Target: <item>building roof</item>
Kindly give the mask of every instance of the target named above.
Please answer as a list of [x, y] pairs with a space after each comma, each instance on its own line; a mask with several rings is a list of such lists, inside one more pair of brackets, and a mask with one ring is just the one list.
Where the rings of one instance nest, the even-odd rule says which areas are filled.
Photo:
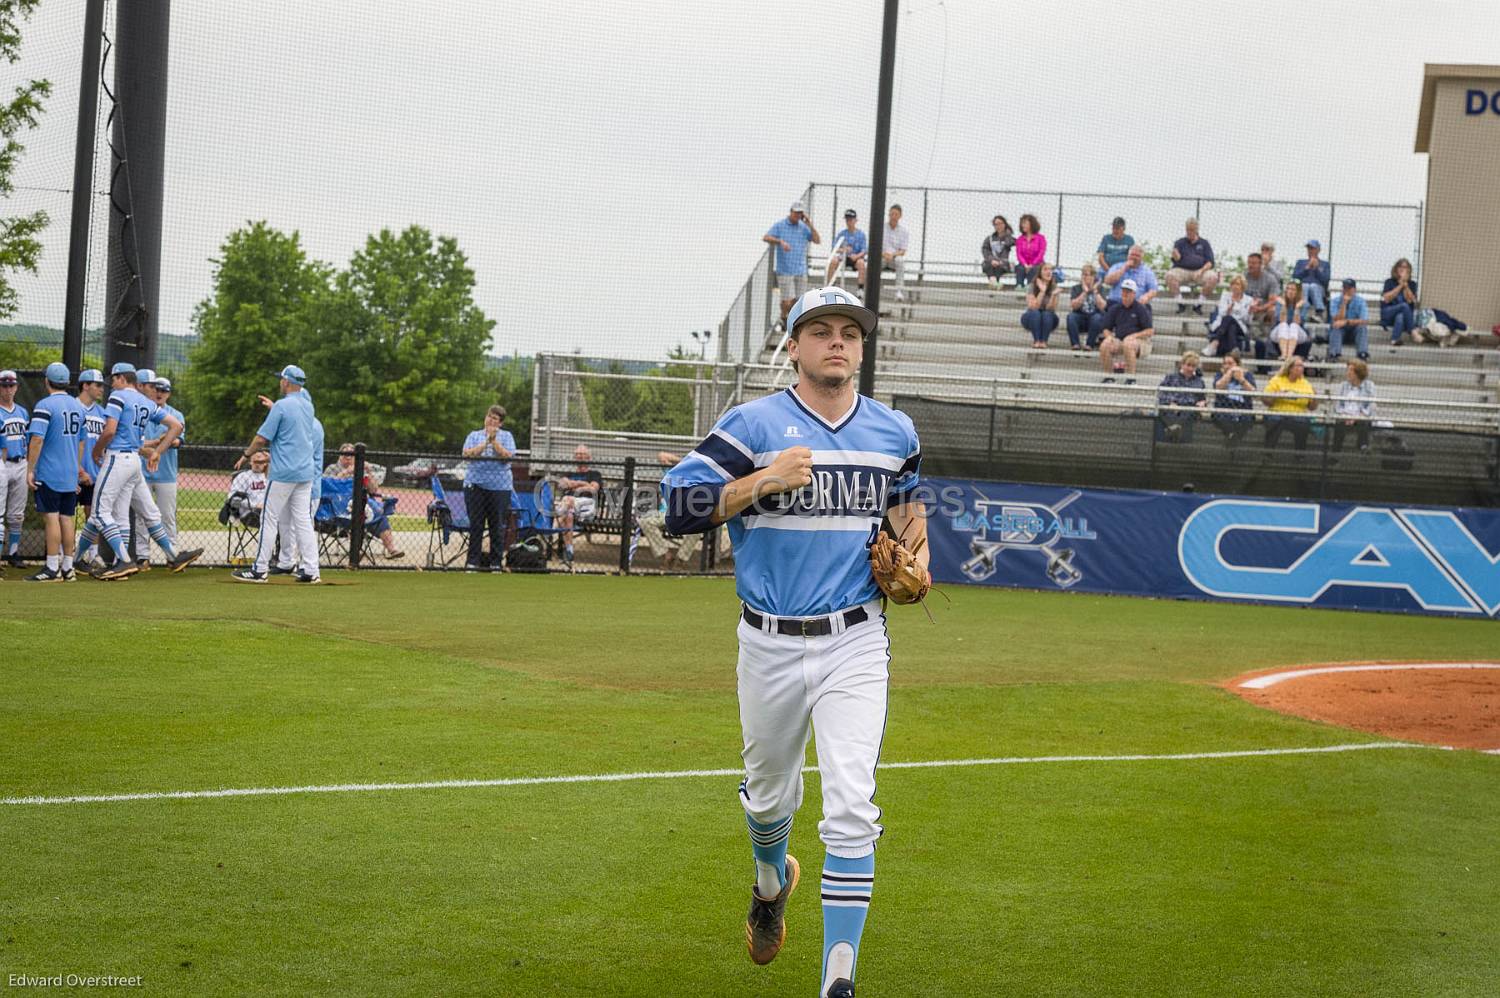
[[1429, 152], [1433, 117], [1433, 111], [1438, 81], [1446, 79], [1496, 80], [1496, 88], [1500, 90], [1500, 65], [1448, 64], [1425, 64], [1423, 86], [1417, 128], [1415, 151], [1419, 153]]

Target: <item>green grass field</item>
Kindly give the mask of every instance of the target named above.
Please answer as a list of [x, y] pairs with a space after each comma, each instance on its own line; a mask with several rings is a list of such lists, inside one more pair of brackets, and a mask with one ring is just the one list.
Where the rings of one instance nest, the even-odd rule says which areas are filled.
[[[755, 968], [744, 953], [742, 925], [752, 871], [734, 777], [0, 806], [0, 983], [13, 974], [139, 974], [150, 992], [203, 994], [814, 995], [822, 938], [815, 878], [791, 899], [787, 948], [772, 966]], [[733, 585], [718, 579], [327, 574], [328, 587], [235, 586], [223, 571], [157, 572], [117, 585], [4, 586], [0, 798], [734, 768], [738, 762]], [[886, 770], [879, 783], [886, 831], [859, 969], [859, 995], [1485, 995], [1500, 989], [1500, 756], [1402, 748], [1379, 751], [1188, 760], [1087, 761]], [[1329, 660], [1495, 656], [1500, 630], [1486, 622], [955, 588], [933, 627], [917, 609], [893, 611], [893, 686], [885, 761], [1208, 752], [1378, 742], [1373, 736], [1281, 716], [1247, 705], [1213, 683], [1254, 667]], [[791, 845], [812, 875], [821, 863], [815, 773]]]

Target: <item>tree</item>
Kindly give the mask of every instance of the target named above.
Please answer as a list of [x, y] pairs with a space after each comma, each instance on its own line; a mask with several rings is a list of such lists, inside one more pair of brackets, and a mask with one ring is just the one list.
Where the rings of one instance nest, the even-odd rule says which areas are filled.
[[528, 448], [530, 441], [530, 424], [535, 368], [534, 359], [529, 357], [510, 357], [499, 364], [489, 368], [485, 388], [489, 404], [498, 403], [508, 411], [505, 426], [513, 435], [519, 447]]
[[[41, 252], [40, 233], [50, 221], [44, 209], [29, 214], [0, 218], [0, 319], [13, 314], [18, 306], [18, 295], [5, 276], [9, 271], [25, 271], [35, 273]], [[24, 148], [17, 137], [18, 133], [35, 127], [42, 109], [42, 99], [50, 94], [50, 82], [45, 80], [31, 80], [15, 88], [13, 96], [0, 107], [0, 199], [7, 199], [13, 191], [12, 175]], [[0, 0], [0, 60], [12, 65], [20, 59], [20, 22], [29, 19], [40, 0]]]
[[297, 232], [284, 233], [259, 220], [231, 233], [224, 242], [213, 274], [214, 290], [195, 310], [194, 324], [200, 338], [181, 386], [181, 407], [190, 414], [195, 440], [243, 443], [265, 417], [256, 395], [275, 395], [275, 373], [288, 363], [300, 363], [315, 305], [329, 294], [331, 268], [307, 257]]
[[432, 236], [427, 229], [413, 225], [397, 235], [386, 229], [368, 239], [316, 306], [302, 355], [319, 413], [330, 439], [358, 438], [386, 448], [420, 448], [455, 445], [482, 416], [493, 395], [486, 390], [485, 352], [494, 323], [473, 303], [474, 274], [453, 238]]

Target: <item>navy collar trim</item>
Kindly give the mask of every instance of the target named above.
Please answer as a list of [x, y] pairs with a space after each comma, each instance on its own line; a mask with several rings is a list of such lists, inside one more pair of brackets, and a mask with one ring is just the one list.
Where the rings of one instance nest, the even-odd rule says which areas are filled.
[[789, 387], [785, 391], [794, 404], [807, 415], [832, 432], [836, 433], [851, 421], [861, 406], [862, 396], [856, 393], [854, 402], [848, 411], [836, 423], [830, 422], [821, 415], [810, 408], [802, 401], [793, 388]]

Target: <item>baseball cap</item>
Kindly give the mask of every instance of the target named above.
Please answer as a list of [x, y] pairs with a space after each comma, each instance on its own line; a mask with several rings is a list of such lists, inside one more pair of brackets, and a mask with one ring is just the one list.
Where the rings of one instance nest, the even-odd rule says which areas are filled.
[[70, 374], [66, 365], [60, 362], [54, 362], [49, 364], [45, 370], [44, 376], [47, 381], [56, 385], [65, 385], [71, 382]]
[[1124, 218], [1120, 216], [1116, 216], [1112, 221], [1112, 226], [1125, 227], [1126, 223]]
[[101, 370], [95, 369], [88, 369], [81, 372], [78, 380], [80, 385], [86, 383], [104, 383], [104, 376]]
[[805, 203], [799, 200], [793, 202], [790, 207], [789, 211], [794, 212], [806, 213]]
[[4, 370], [0, 372], [0, 384], [13, 385], [18, 383], [18, 376], [14, 370]]
[[857, 212], [851, 208], [844, 211], [843, 216], [845, 219], [851, 218], [858, 218]]
[[136, 369], [134, 365], [128, 362], [121, 361], [114, 364], [111, 369], [111, 376], [115, 375], [136, 373]]
[[1322, 249], [1321, 244], [1319, 240], [1315, 239], [1309, 239], [1305, 245], [1308, 247], [1313, 248]]
[[136, 372], [138, 384], [150, 385], [155, 383], [156, 377], [154, 370], [147, 368], [138, 368]]
[[295, 365], [288, 364], [282, 370], [275, 372], [279, 378], [283, 378], [296, 384], [301, 385], [305, 384], [306, 376], [302, 369]]
[[1127, 290], [1134, 292], [1138, 290], [1137, 283], [1132, 279], [1127, 278], [1121, 282], [1120, 286], [1122, 291]]
[[877, 318], [874, 312], [864, 306], [859, 298], [836, 285], [807, 291], [787, 314], [787, 329], [794, 330], [800, 323], [822, 315], [837, 314], [856, 319], [865, 335], [873, 331], [877, 323]]
[[1351, 277], [1345, 277], [1342, 281], [1342, 287], [1357, 287], [1357, 280]]
[[170, 380], [164, 377], [157, 377], [154, 383], [155, 387], [160, 390], [169, 392], [173, 389]]

